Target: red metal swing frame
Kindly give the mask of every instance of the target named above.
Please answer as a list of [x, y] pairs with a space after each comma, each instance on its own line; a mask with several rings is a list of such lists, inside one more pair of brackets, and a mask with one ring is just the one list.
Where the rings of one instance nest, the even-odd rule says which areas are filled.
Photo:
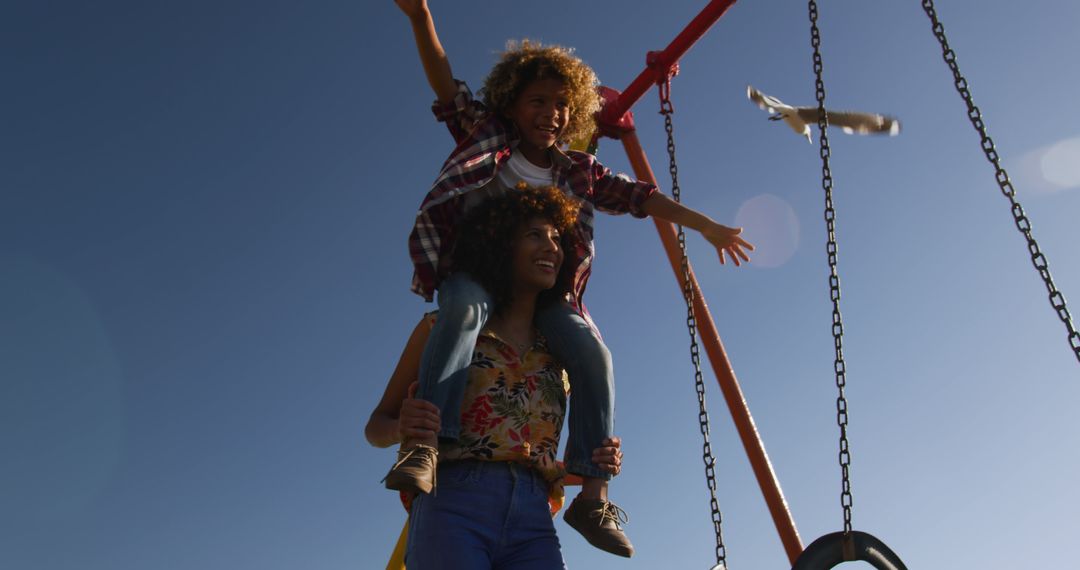
[[[689, 276], [694, 292], [694, 308], [698, 331], [743, 445], [789, 560], [793, 565], [803, 550], [800, 537], [767, 454], [695, 276], [691, 266]], [[735, 2], [735, 0], [712, 0], [662, 52], [649, 52], [646, 67], [621, 93], [604, 87], [605, 104], [597, 117], [601, 134], [621, 140], [636, 177], [641, 180], [658, 184], [636, 134], [630, 109], [652, 86], [666, 83], [677, 70], [679, 60]], [[675, 226], [669, 222], [653, 219], [682, 293], [684, 287], [680, 253]]]

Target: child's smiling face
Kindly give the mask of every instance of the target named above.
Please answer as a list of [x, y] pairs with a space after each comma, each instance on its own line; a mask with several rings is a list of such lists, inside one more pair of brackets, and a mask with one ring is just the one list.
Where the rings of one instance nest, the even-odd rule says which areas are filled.
[[535, 80], [527, 85], [518, 96], [508, 113], [510, 119], [515, 125], [521, 138], [519, 148], [527, 159], [535, 163], [540, 154], [547, 155], [546, 151], [557, 143], [569, 122], [571, 109], [569, 92], [564, 82], [558, 79], [549, 78]]

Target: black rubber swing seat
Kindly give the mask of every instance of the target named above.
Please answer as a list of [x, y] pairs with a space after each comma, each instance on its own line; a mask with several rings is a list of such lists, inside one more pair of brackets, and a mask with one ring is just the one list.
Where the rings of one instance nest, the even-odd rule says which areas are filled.
[[879, 570], [907, 570], [906, 566], [890, 548], [877, 538], [865, 532], [853, 531], [847, 534], [841, 531], [824, 535], [810, 544], [797, 559], [791, 570], [811, 570], [830, 569], [848, 561], [865, 561]]

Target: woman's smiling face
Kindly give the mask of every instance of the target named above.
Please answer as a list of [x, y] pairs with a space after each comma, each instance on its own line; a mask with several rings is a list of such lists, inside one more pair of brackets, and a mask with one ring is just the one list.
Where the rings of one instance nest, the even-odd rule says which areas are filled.
[[514, 289], [526, 288], [541, 291], [551, 288], [556, 284], [564, 257], [561, 245], [561, 235], [550, 220], [538, 217], [528, 220], [517, 230], [513, 247], [513, 273]]

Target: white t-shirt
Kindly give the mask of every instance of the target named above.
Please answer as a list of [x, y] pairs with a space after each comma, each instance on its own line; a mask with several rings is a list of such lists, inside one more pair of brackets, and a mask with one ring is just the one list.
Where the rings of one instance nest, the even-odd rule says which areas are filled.
[[550, 186], [554, 184], [552, 171], [553, 167], [544, 168], [535, 165], [526, 159], [521, 152], [511, 154], [508, 161], [502, 167], [497, 176], [502, 184], [509, 189], [515, 187], [519, 181], [525, 181], [529, 186], [538, 187]]
[[510, 189], [515, 188], [520, 181], [534, 187], [554, 186], [553, 167], [542, 168], [530, 162], [519, 152], [514, 152], [507, 161], [502, 164], [495, 178], [483, 187], [468, 192], [465, 196], [465, 211], [467, 212], [486, 199], [498, 196]]

